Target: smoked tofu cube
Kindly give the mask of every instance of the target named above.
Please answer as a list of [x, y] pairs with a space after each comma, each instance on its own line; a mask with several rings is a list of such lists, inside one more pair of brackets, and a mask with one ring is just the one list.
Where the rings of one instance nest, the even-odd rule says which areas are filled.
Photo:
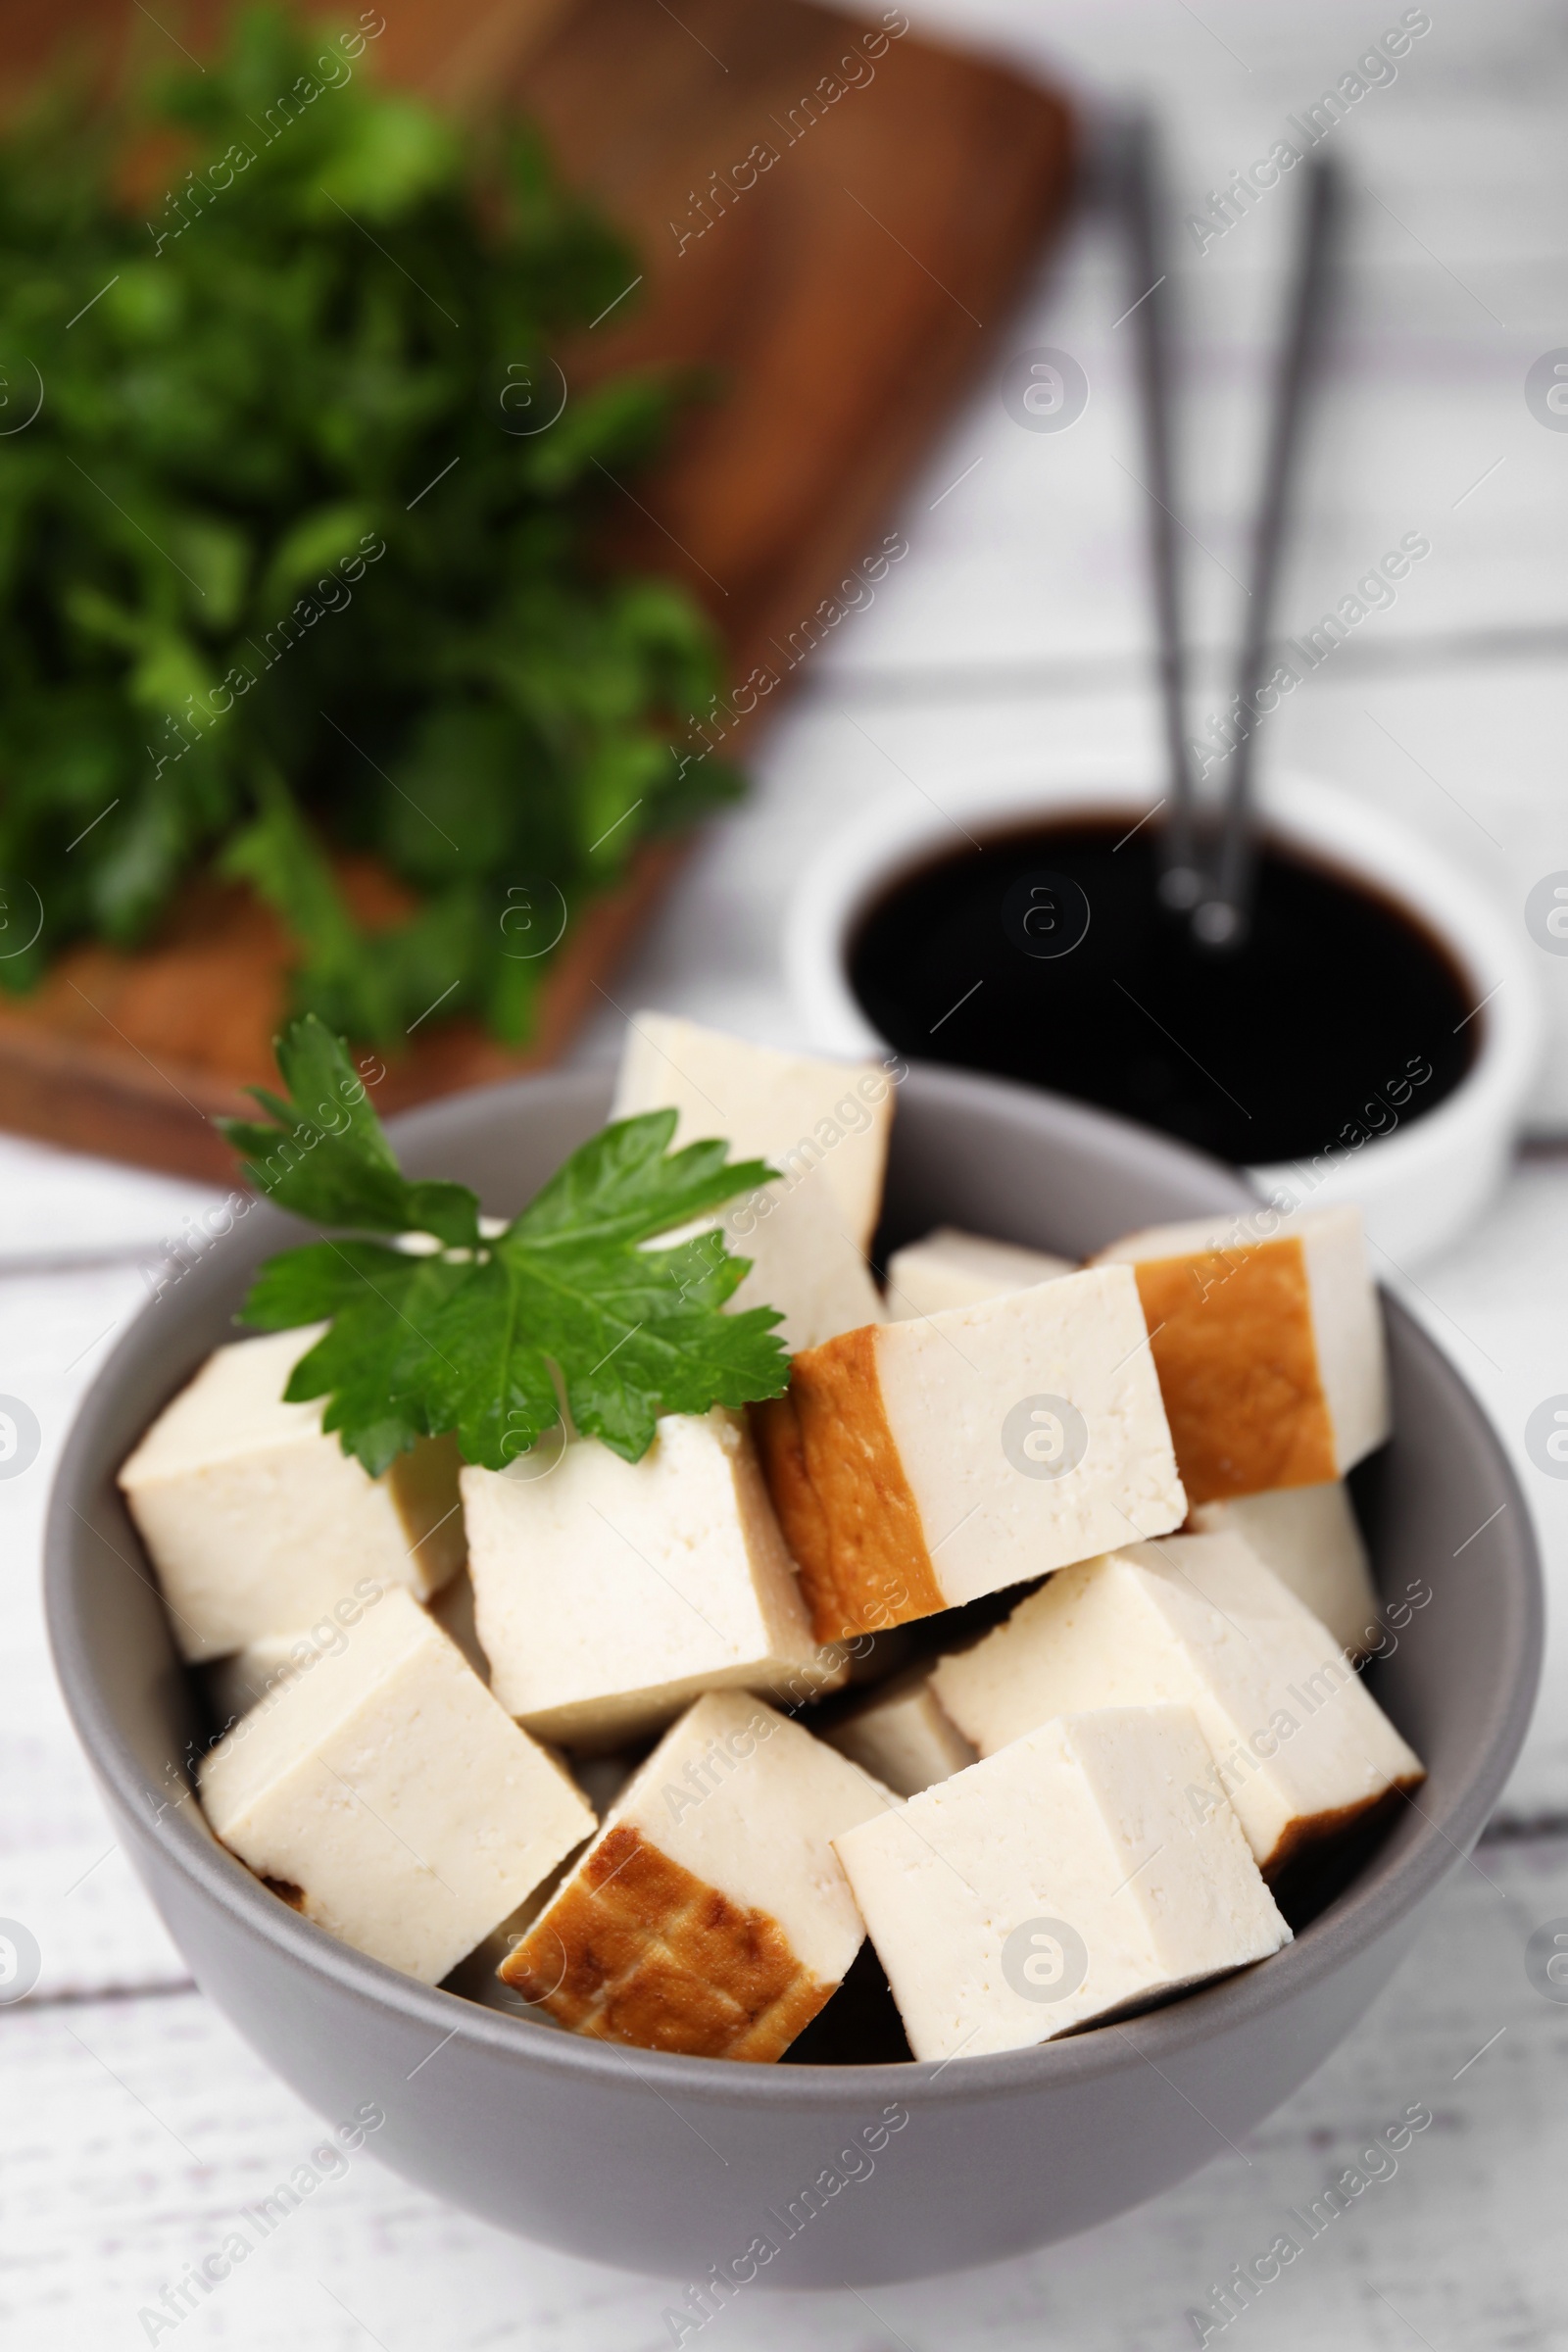
[[1097, 1708], [1173, 1703], [1191, 1705], [1212, 1753], [1183, 1796], [1198, 1813], [1226, 1800], [1234, 1806], [1264, 1877], [1275, 1877], [1298, 1851], [1342, 1831], [1424, 1779], [1423, 1766], [1367, 1691], [1333, 1637], [1233, 1533], [1145, 1543], [1063, 1571], [1021, 1603], [1009, 1619], [972, 1649], [939, 1662], [932, 1680], [944, 1709], [986, 1757], [1050, 1718]]
[[1074, 1274], [970, 1307], [849, 1333], [793, 1358], [787, 1396], [753, 1409], [771, 1494], [806, 1590], [818, 1639], [831, 1642], [935, 1613], [1115, 1546], [1179, 1526], [1187, 1513], [1131, 1270], [1115, 1266]]
[[893, 1082], [879, 1064], [836, 1062], [758, 1046], [671, 1015], [644, 1010], [630, 1021], [612, 1116], [616, 1119], [670, 1106], [677, 1110], [676, 1145], [713, 1137], [727, 1139], [733, 1158], [765, 1158], [792, 1187], [819, 1168], [856, 1250], [868, 1250], [880, 1208], [893, 1099]]
[[976, 1762], [978, 1752], [945, 1714], [931, 1686], [929, 1668], [921, 1667], [894, 1679], [821, 1736], [901, 1797], [908, 1797]]
[[321, 1619], [365, 1578], [426, 1597], [460, 1567], [466, 1549], [458, 1488], [461, 1455], [453, 1439], [424, 1440], [374, 1481], [321, 1427], [323, 1402], [286, 1403], [281, 1395], [295, 1365], [325, 1328], [315, 1325], [222, 1346], [159, 1416], [119, 1473], [119, 1483], [158, 1576], [180, 1653], [188, 1662], [219, 1658], [268, 1635], [294, 1636]]
[[595, 1813], [563, 1768], [513, 1723], [429, 1615], [402, 1590], [390, 1591], [354, 1628], [345, 1648], [283, 1681], [212, 1750], [199, 1767], [200, 1798], [213, 1832], [258, 1875], [288, 1890], [297, 1908], [347, 1944], [433, 1985], [517, 1907], [595, 1828]]
[[1133, 1264], [1184, 1485], [1193, 1503], [1336, 1480], [1386, 1440], [1391, 1426], [1383, 1331], [1357, 1208], [1347, 1206], [1300, 1212], [1267, 1239], [1254, 1238], [1270, 1211], [1151, 1229], [1116, 1243], [1094, 1262]]
[[503, 1982], [578, 2034], [644, 2048], [737, 2060], [777, 2060], [837, 1987], [863, 1940], [864, 1926], [830, 1840], [895, 1801], [860, 1769], [752, 1695], [724, 1691], [701, 1698], [667, 1734], [613, 1805], [598, 1837], [502, 1966]]
[[741, 1198], [711, 1218], [660, 1240], [660, 1249], [706, 1229], [722, 1232], [728, 1253], [750, 1260], [750, 1270], [725, 1305], [728, 1312], [769, 1305], [783, 1317], [776, 1334], [791, 1353], [814, 1346], [846, 1330], [884, 1319], [884, 1304], [863, 1255], [846, 1230], [842, 1211], [819, 1170], [797, 1184], [776, 1183]]
[[730, 1687], [785, 1693], [792, 1705], [845, 1679], [843, 1658], [819, 1651], [744, 1419], [718, 1407], [705, 1416], [666, 1416], [645, 1457], [631, 1465], [595, 1440], [574, 1439], [542, 1478], [467, 1466], [462, 1475], [478, 1634], [498, 1700], [538, 1737], [577, 1747], [613, 1747], [643, 1731], [662, 1728], [706, 1690]]
[[1335, 1481], [1204, 1503], [1191, 1512], [1191, 1525], [1200, 1533], [1231, 1532], [1241, 1537], [1352, 1657], [1364, 1655], [1376, 1642], [1379, 1606], [1366, 1548], [1344, 1482]]
[[1072, 1260], [943, 1227], [891, 1255], [886, 1278], [889, 1319], [903, 1321], [984, 1301], [1077, 1270]]
[[1027, 2047], [1267, 1957], [1291, 1940], [1291, 1932], [1262, 1881], [1229, 1804], [1195, 1814], [1184, 1791], [1206, 1768], [1209, 1754], [1191, 1710], [1167, 1705], [1107, 1709], [1045, 1723], [989, 1758], [834, 1839], [918, 2061], [937, 2061]]

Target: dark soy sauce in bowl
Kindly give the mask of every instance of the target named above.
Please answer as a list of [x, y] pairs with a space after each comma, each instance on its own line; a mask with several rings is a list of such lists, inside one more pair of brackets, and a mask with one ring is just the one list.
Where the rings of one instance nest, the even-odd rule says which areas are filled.
[[903, 874], [862, 916], [849, 952], [850, 984], [869, 1020], [898, 1052], [1034, 1083], [1145, 1123], [1239, 1165], [1307, 1159], [1324, 1151], [1349, 1149], [1428, 1113], [1461, 1083], [1477, 1052], [1482, 1021], [1465, 977], [1442, 943], [1402, 906], [1349, 877], [1265, 839], [1259, 855], [1252, 928], [1242, 950], [1222, 958], [1194, 946], [1185, 923], [1157, 903], [1158, 845], [1153, 826], [1131, 834], [1120, 817], [1086, 817], [1003, 833]]

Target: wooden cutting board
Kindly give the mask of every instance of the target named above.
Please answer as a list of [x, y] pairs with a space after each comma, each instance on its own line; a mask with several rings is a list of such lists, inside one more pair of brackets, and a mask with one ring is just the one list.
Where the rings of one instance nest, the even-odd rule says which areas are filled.
[[[722, 392], [690, 415], [657, 475], [621, 489], [614, 546], [627, 560], [679, 576], [711, 614], [725, 645], [731, 691], [690, 730], [689, 752], [741, 749], [877, 577], [902, 543], [889, 539], [899, 491], [987, 357], [1030, 268], [1067, 211], [1074, 159], [1072, 119], [1059, 96], [914, 34], [898, 9], [861, 20], [789, 0], [379, 0], [386, 24], [372, 51], [385, 74], [461, 111], [503, 100], [540, 121], [568, 178], [592, 192], [639, 249], [640, 272], [620, 304], [560, 356], [572, 387], [633, 363], [702, 364]], [[169, 1170], [225, 1179], [232, 1161], [207, 1120], [243, 1106], [242, 1087], [271, 1077], [270, 1040], [285, 1003], [290, 948], [271, 916], [241, 893], [194, 888], [157, 941], [130, 957], [94, 946], [68, 951], [29, 1000], [0, 999], [0, 1121], [17, 1130]], [[669, 879], [679, 848], [647, 848], [620, 886], [575, 913], [549, 973], [537, 1038], [525, 1053], [503, 1052], [467, 1020], [430, 1022], [387, 1067], [375, 1099], [387, 1108], [542, 1065], [562, 1053]], [[25, 87], [65, 38], [77, 54], [96, 36], [110, 73], [163, 37], [122, 0], [86, 0], [47, 15], [27, 0], [0, 0], [0, 95]], [[222, 11], [210, 0], [179, 19], [179, 39], [200, 52]], [[376, 896], [376, 877], [355, 874], [354, 889]]]

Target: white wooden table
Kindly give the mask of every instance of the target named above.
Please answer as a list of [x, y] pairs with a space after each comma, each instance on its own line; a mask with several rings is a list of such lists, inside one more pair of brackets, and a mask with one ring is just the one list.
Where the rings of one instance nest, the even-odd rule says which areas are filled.
[[[37, 1461], [0, 1486], [0, 1916], [24, 1921], [44, 1951], [35, 1993], [0, 2014], [0, 2302], [19, 2344], [90, 2352], [179, 2337], [183, 2345], [631, 2351], [670, 2341], [662, 2286], [514, 2243], [439, 2206], [361, 2155], [176, 2328], [144, 2315], [318, 2138], [315, 2118], [270, 2078], [196, 1989], [119, 1853], [61, 1712], [42, 1637], [36, 1557], [47, 1480], [73, 1410], [167, 1242], [207, 1195], [0, 1137], [0, 1391], [26, 1400], [44, 1433]], [[1333, 133], [1359, 193], [1351, 284], [1285, 617], [1309, 622], [1406, 529], [1430, 533], [1432, 561], [1284, 710], [1268, 756], [1330, 775], [1409, 817], [1489, 882], [1516, 920], [1531, 883], [1568, 862], [1565, 516], [1568, 442], [1526, 409], [1525, 369], [1568, 338], [1568, 45], [1544, 0], [1435, 0], [1430, 30]], [[831, 2352], [1074, 2343], [1097, 2352], [1197, 2342], [1191, 2312], [1408, 2105], [1425, 2103], [1434, 2125], [1232, 2328], [1257, 2346], [1550, 2346], [1568, 2341], [1561, 2247], [1568, 2014], [1530, 1987], [1521, 1953], [1534, 1927], [1568, 1913], [1568, 1642], [1557, 1629], [1539, 1720], [1494, 1831], [1389, 1990], [1332, 2064], [1244, 2146], [1156, 2203], [1074, 2243], [993, 2271], [861, 2296], [739, 2301], [717, 2326], [732, 2346], [794, 2346], [808, 2331]], [[1037, 748], [1113, 747], [1155, 767], [1122, 273], [1102, 232], [1086, 226], [1004, 340], [1004, 357], [1044, 342], [1072, 351], [1092, 381], [1089, 411], [1068, 434], [1023, 433], [1004, 413], [997, 373], [955, 425], [903, 517], [912, 554], [838, 633], [765, 749], [750, 805], [713, 830], [617, 993], [783, 1041], [795, 1031], [776, 955], [782, 896], [829, 823], [889, 788], [941, 797], [944, 777], [1010, 766]], [[1403, 12], [1350, 1], [1165, 0], [926, 0], [910, 13], [1108, 92], [1142, 89], [1167, 122], [1182, 211], [1260, 153]], [[1530, 1148], [1479, 1232], [1423, 1275], [1410, 1302], [1475, 1384], [1519, 1463], [1559, 1598], [1568, 1583], [1568, 1494], [1524, 1458], [1523, 1422], [1568, 1380], [1568, 960], [1539, 958], [1556, 1029]], [[1268, 333], [1288, 226], [1288, 189], [1183, 264], [1191, 329], [1188, 520], [1202, 715], [1225, 692]], [[608, 1009], [581, 1052], [610, 1055], [618, 1021]]]

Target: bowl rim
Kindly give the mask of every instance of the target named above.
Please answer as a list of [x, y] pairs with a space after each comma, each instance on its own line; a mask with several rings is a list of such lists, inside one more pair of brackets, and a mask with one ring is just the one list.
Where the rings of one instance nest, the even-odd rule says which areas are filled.
[[[867, 2100], [990, 2101], [1071, 2087], [1220, 2038], [1298, 1999], [1412, 1916], [1479, 1837], [1527, 1733], [1539, 1681], [1544, 1610], [1539, 1547], [1517, 1476], [1490, 1420], [1449, 1360], [1401, 1304], [1384, 1293], [1385, 1312], [1468, 1414], [1508, 1506], [1506, 1534], [1523, 1566], [1507, 1668], [1471, 1771], [1441, 1820], [1407, 1797], [1424, 1821], [1393, 1860], [1384, 1846], [1327, 1910], [1271, 1959], [1135, 2017], [1136, 2042], [1122, 2024], [966, 2061], [756, 2065], [638, 2049], [635, 2053], [500, 2012], [415, 1980], [346, 1945], [276, 1898], [217, 1841], [197, 1808], [177, 1798], [150, 1822], [142, 1805], [146, 1777], [102, 1695], [83, 1649], [73, 1579], [73, 1556], [91, 1526], [72, 1497], [90, 1493], [100, 1427], [135, 1367], [153, 1299], [132, 1320], [91, 1383], [66, 1440], [51, 1488], [44, 1539], [45, 1611], [56, 1673], [76, 1737], [133, 1845], [156, 1838], [189, 1888], [276, 1954], [356, 1998], [429, 2028], [433, 2047], [455, 2037], [495, 2057], [622, 2088], [639, 2080], [651, 2090], [713, 2106], [862, 2107]], [[1120, 1129], [1147, 1151], [1211, 1171], [1218, 1205], [1244, 1205], [1254, 1197], [1224, 1164], [1096, 1108], [997, 1078], [911, 1062], [909, 1079], [978, 1102], [1005, 1097], [1020, 1117], [1042, 1104], [1093, 1129]], [[605, 1072], [547, 1072], [447, 1098], [387, 1122], [393, 1140], [408, 1144], [439, 1131], [443, 1114], [491, 1102], [500, 1114], [545, 1090], [590, 1104], [605, 1098]], [[241, 1269], [217, 1250], [186, 1279], [187, 1311], [239, 1283]], [[299, 1221], [262, 1203], [258, 1233], [297, 1231]]]
[[[1356, 1154], [1360, 1167], [1372, 1158], [1384, 1181], [1407, 1182], [1483, 1127], [1505, 1126], [1520, 1107], [1544, 1051], [1544, 1027], [1539, 979], [1499, 908], [1453, 860], [1394, 815], [1306, 770], [1271, 768], [1259, 782], [1258, 807], [1264, 825], [1321, 862], [1375, 884], [1439, 939], [1486, 1009], [1476, 1058], [1457, 1086], [1429, 1111]], [[1032, 813], [1042, 817], [1097, 809], [1152, 812], [1147, 775], [1124, 756], [1103, 753], [1012, 761], [956, 778], [945, 790], [947, 807], [929, 798], [917, 807], [896, 791], [882, 792], [823, 837], [790, 893], [784, 912], [783, 958], [790, 997], [808, 1039], [821, 1051], [851, 1054], [889, 1050], [850, 986], [845, 949], [856, 924], [874, 897], [927, 862], [954, 832], [1009, 830]], [[1289, 1181], [1294, 1162], [1261, 1163], [1248, 1172], [1266, 1186]]]

